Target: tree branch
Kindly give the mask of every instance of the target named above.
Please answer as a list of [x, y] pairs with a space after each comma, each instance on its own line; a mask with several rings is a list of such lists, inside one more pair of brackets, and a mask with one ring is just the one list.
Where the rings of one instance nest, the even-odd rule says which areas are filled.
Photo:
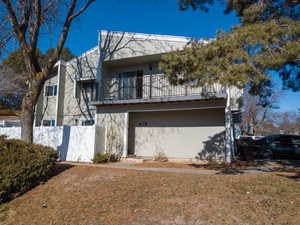
[[31, 46], [31, 54], [35, 56], [36, 52], [37, 45], [39, 32], [40, 30], [41, 22], [42, 18], [41, 7], [41, 1], [39, 0], [35, 0], [34, 5], [34, 10], [36, 19], [34, 24], [33, 27], [31, 38], [31, 42], [30, 40]]
[[28, 46], [26, 42], [25, 35], [20, 28], [20, 24], [19, 23], [15, 12], [13, 8], [10, 0], [2, 0], [7, 10], [10, 17], [11, 22], [14, 30], [16, 34], [20, 44], [23, 49], [26, 49], [27, 53], [28, 51]]

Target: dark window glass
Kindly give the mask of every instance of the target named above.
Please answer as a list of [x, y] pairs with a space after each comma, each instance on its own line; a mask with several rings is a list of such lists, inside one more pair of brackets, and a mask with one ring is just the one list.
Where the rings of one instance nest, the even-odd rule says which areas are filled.
[[82, 121], [82, 126], [89, 126], [94, 125], [94, 120], [84, 120], [86, 121]]
[[95, 82], [85, 82], [81, 83], [77, 83], [76, 88], [76, 98], [82, 97], [82, 99], [88, 102], [95, 99], [96, 97], [96, 90], [97, 86]]
[[42, 126], [55, 126], [55, 120], [43, 120], [42, 124], [44, 125]]
[[283, 150], [288, 149], [292, 144], [292, 140], [290, 136], [277, 136], [279, 137], [275, 137], [271, 143], [271, 145], [275, 148], [277, 148]]
[[46, 96], [57, 96], [57, 85], [49, 85], [51, 86], [46, 86], [45, 95]]

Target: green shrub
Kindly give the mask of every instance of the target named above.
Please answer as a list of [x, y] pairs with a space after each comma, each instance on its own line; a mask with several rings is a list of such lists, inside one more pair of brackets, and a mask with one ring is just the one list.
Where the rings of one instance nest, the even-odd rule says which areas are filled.
[[95, 163], [102, 163], [115, 162], [120, 160], [120, 157], [116, 154], [107, 153], [103, 154], [102, 154], [99, 153], [95, 155], [93, 160], [91, 160]]
[[51, 148], [39, 145], [31, 144], [24, 142], [20, 140], [8, 139], [2, 136], [0, 139], [0, 203], [9, 200], [15, 196], [23, 193], [27, 191], [41, 182], [46, 181], [50, 176], [56, 162], [57, 158], [57, 152]]

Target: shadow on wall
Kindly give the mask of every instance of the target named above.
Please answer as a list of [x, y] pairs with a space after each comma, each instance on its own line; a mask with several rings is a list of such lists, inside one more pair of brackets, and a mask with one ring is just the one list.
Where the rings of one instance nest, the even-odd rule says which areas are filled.
[[195, 157], [198, 160], [206, 160], [210, 161], [217, 160], [224, 160], [225, 158], [226, 151], [225, 150], [225, 131], [220, 132], [215, 135], [210, 137], [209, 136], [209, 140], [202, 142], [204, 143], [203, 150], [197, 154], [199, 155]]
[[59, 160], [62, 161], [66, 161], [67, 157], [68, 149], [70, 140], [70, 136], [71, 128], [70, 126], [64, 126], [63, 128], [62, 141], [61, 145], [58, 146], [57, 149], [59, 153]]

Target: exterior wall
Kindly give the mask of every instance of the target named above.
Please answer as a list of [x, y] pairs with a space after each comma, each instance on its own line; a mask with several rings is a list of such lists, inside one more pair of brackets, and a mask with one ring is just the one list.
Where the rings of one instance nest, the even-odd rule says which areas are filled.
[[58, 79], [58, 99], [56, 107], [57, 112], [56, 119], [56, 125], [58, 126], [62, 126], [63, 124], [63, 114], [64, 110], [65, 86], [65, 80], [66, 76], [65, 75], [66, 71], [66, 67], [65, 64], [61, 63], [60, 62], [58, 73], [59, 74]]
[[[125, 105], [121, 106], [115, 105], [99, 107], [97, 110], [97, 125], [106, 129], [105, 146], [105, 151], [117, 153], [122, 155], [125, 157], [129, 154], [134, 154], [133, 147], [134, 138], [135, 136], [132, 122], [133, 117], [131, 117], [137, 113], [150, 112], [155, 112], [162, 111], [160, 113], [169, 115], [168, 112], [187, 110], [191, 110], [197, 112], [197, 109], [212, 110], [218, 112], [216, 116], [210, 120], [219, 121], [216, 127], [211, 127], [207, 132], [211, 133], [224, 131], [224, 108], [226, 103], [224, 99], [219, 99], [221, 100], [209, 101], [181, 102], [173, 103], [150, 104]], [[141, 137], [149, 138], [150, 133], [148, 128], [141, 128], [138, 132], [145, 133]], [[167, 128], [165, 133], [173, 134], [173, 128]], [[198, 124], [191, 119], [189, 126], [197, 125]], [[150, 146], [155, 144], [155, 140], [154, 142], [148, 142], [147, 145]], [[180, 140], [180, 135], [176, 137], [176, 140]], [[191, 133], [194, 133], [191, 128]], [[158, 117], [163, 121], [164, 119]], [[158, 134], [161, 131], [157, 131]], [[143, 141], [138, 142], [142, 143]]]
[[97, 114], [97, 126], [104, 127], [105, 127], [106, 132], [105, 133], [105, 149], [100, 153], [113, 153], [117, 154], [121, 156], [124, 155], [124, 149], [126, 149], [126, 142], [124, 141], [124, 137], [126, 130], [126, 113], [101, 113]]
[[[133, 33], [100, 31], [99, 36], [99, 46], [95, 47], [78, 57], [65, 63], [61, 62], [58, 65], [58, 74], [47, 81], [47, 84], [58, 84], [58, 97], [50, 97], [40, 96], [37, 107], [36, 120], [37, 127], [41, 124], [42, 116], [45, 110], [43, 120], [56, 120], [56, 125], [80, 125], [83, 120], [89, 120], [96, 117], [96, 124], [105, 128], [105, 132], [100, 132], [95, 141], [97, 146], [102, 146], [97, 148], [97, 152], [114, 152], [126, 156], [128, 148], [130, 154], [132, 150], [132, 129], [129, 125], [129, 114], [134, 114], [135, 112], [198, 109], [220, 108], [224, 109], [225, 104], [225, 99], [208, 99], [204, 101], [180, 101], [176, 98], [177, 102], [169, 103], [134, 104], [130, 105], [115, 104], [102, 106], [97, 109], [84, 100], [78, 93], [79, 83], [91, 81], [98, 84], [98, 94], [101, 93], [102, 83], [103, 79], [114, 79], [118, 74], [132, 71], [143, 70], [143, 74], [146, 80], [152, 76], [162, 73], [158, 67], [158, 63], [162, 54], [175, 50], [184, 48], [191, 40], [187, 38], [170, 36], [138, 34]], [[208, 140], [206, 133], [222, 132], [223, 128], [211, 126], [205, 130], [195, 127], [190, 128], [182, 127], [166, 127], [155, 129], [150, 129], [142, 127], [137, 130], [142, 134], [139, 143], [144, 143], [143, 137], [149, 136], [152, 133], [156, 134], [163, 133], [171, 135], [164, 138], [180, 140], [180, 132], [188, 134], [187, 137], [191, 137], [198, 132], [204, 132], [202, 143]], [[232, 87], [231, 96], [231, 101], [232, 109], [239, 109], [239, 99], [242, 94], [240, 90]], [[151, 78], [151, 85], [165, 85], [164, 81], [158, 80], [155, 84]], [[224, 119], [224, 114], [215, 117], [217, 119]], [[155, 95], [155, 90], [151, 87], [151, 96]], [[148, 94], [143, 92], [143, 99]], [[152, 146], [147, 146], [145, 150], [149, 149]], [[161, 98], [169, 101], [165, 96]], [[193, 93], [188, 93], [188, 95], [193, 95]], [[188, 144], [190, 142], [182, 140]], [[161, 137], [164, 135], [157, 135]]]
[[36, 114], [36, 126], [40, 126], [42, 124], [42, 120], [56, 120], [57, 102], [57, 96], [45, 96], [45, 92], [46, 86], [51, 85], [57, 85], [58, 83], [58, 75], [57, 73], [52, 77], [46, 81], [39, 98], [36, 109], [37, 113]]
[[226, 104], [226, 100], [224, 99], [213, 99], [211, 100], [203, 100], [178, 102], [168, 103], [169, 102], [164, 103], [142, 104], [117, 105], [113, 105], [103, 106], [97, 108], [97, 113], [99, 114], [108, 113], [106, 114], [113, 113], [120, 113], [133, 112], [154, 111], [158, 111], [179, 110], [195, 109], [216, 108], [224, 108]]
[[237, 110], [241, 109], [242, 103], [243, 93], [243, 89], [240, 89], [236, 87], [231, 87], [230, 90], [230, 95], [231, 97], [230, 102], [231, 110]]
[[[99, 31], [99, 45], [84, 53], [78, 57], [65, 63], [63, 62], [58, 63], [58, 74], [46, 82], [46, 84], [58, 84], [58, 97], [48, 97], [41, 95], [38, 102], [36, 110], [36, 126], [41, 126], [41, 119], [48, 120], [56, 120], [56, 125], [80, 125], [81, 121], [90, 119], [90, 113], [95, 119], [96, 107], [91, 105], [80, 98], [76, 97], [76, 91], [78, 91], [78, 83], [90, 80], [96, 83], [103, 79], [111, 78], [115, 75], [124, 72], [142, 70], [145, 78], [144, 83], [150, 80], [150, 76], [162, 73], [158, 67], [158, 63], [162, 54], [177, 49], [181, 49], [191, 41], [190, 38], [161, 35], [142, 34], [134, 33]], [[151, 94], [155, 95], [157, 88], [155, 87], [150, 90], [147, 89], [143, 94], [144, 98]], [[238, 97], [233, 97], [232, 104], [236, 105]], [[155, 83], [151, 82], [154, 86], [161, 84], [160, 80]], [[101, 82], [98, 83], [99, 89], [101, 92]], [[152, 68], [150, 71], [150, 64]]]
[[89, 52], [81, 56], [77, 59], [72, 60], [66, 64], [64, 79], [64, 101], [62, 117], [63, 117], [63, 125], [78, 125], [81, 121], [90, 119], [89, 114], [90, 111], [95, 119], [95, 115], [96, 107], [89, 105], [89, 102], [84, 101], [78, 89], [78, 82], [85, 82], [80, 80], [84, 74], [83, 79], [87, 78], [94, 82], [95, 82], [98, 64], [98, 57], [99, 57], [97, 49], [94, 48]]
[[[107, 68], [106, 73], [103, 74], [105, 80], [113, 77], [115, 75], [126, 72], [142, 70], [144, 76], [161, 73], [161, 72], [158, 67], [158, 65], [159, 61], [151, 61], [147, 62], [143, 62], [125, 65], [120, 65], [122, 66], [117, 65], [115, 66], [111, 66]], [[152, 70], [149, 69], [149, 65], [151, 64], [152, 68]]]
[[183, 37], [178, 37], [163, 35], [159, 35], [143, 34], [123, 32], [104, 31], [100, 31], [99, 34], [102, 58], [104, 62], [104, 60], [115, 60], [125, 58], [142, 56], [147, 55], [151, 55], [164, 53], [183, 48], [191, 39]]
[[[43, 145], [51, 147], [55, 149], [59, 152], [59, 156], [60, 160], [65, 161], [69, 161], [90, 162], [93, 158], [95, 153], [102, 152], [104, 147], [103, 143], [103, 139], [105, 135], [105, 129], [101, 127], [95, 126], [78, 126], [74, 127], [66, 126], [61, 127], [34, 127], [34, 143]], [[9, 138], [20, 139], [21, 135], [21, 128], [0, 128], [0, 135], [7, 135]], [[96, 141], [100, 139], [100, 143]]]
[[130, 113], [130, 131], [129, 135], [134, 138], [129, 138], [129, 151], [138, 156], [151, 157], [162, 155], [171, 158], [198, 160], [221, 160], [225, 159], [225, 133], [224, 109], [210, 109], [174, 111], [146, 112]]

